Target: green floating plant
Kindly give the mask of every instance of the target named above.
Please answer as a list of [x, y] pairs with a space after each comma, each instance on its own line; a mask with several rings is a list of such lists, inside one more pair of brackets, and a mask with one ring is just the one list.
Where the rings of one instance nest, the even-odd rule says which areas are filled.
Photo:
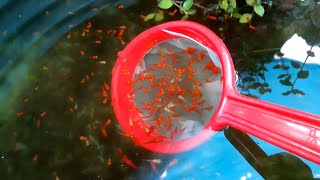
[[[238, 8], [236, 0], [219, 0], [218, 7], [226, 13], [231, 15], [231, 17], [238, 18], [240, 23], [249, 23], [253, 16], [253, 14], [257, 14], [258, 16], [263, 17], [265, 10], [263, 6], [261, 4], [261, 0], [246, 0], [247, 6], [249, 6], [253, 7], [253, 11], [250, 13], [246, 13], [240, 14], [238, 10], [242, 8]], [[174, 7], [178, 8], [180, 12], [183, 16], [182, 18], [183, 20], [188, 19], [190, 15], [194, 15], [197, 11], [198, 10], [192, 8], [195, 7], [205, 9], [209, 9], [207, 8], [202, 6], [198, 3], [193, 0], [186, 0], [182, 1], [172, 0], [158, 0], [157, 3], [157, 7], [163, 10], [167, 10], [173, 7]], [[164, 13], [154, 11], [156, 12], [148, 14], [144, 20], [147, 21], [153, 19], [156, 21], [162, 21], [165, 17], [164, 18]]]

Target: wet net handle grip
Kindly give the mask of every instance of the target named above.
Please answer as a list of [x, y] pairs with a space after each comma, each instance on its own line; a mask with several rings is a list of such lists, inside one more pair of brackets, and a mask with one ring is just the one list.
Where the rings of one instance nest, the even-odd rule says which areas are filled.
[[315, 115], [310, 114], [288, 108], [270, 103], [247, 97], [235, 92], [230, 94], [226, 97], [224, 107], [219, 119], [226, 123], [225, 124], [257, 137], [270, 143], [280, 147], [288, 151], [319, 164], [320, 164], [320, 117]]

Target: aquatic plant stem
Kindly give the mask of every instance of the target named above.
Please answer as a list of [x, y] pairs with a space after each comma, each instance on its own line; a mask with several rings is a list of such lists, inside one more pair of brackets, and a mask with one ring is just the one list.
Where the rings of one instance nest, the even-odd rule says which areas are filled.
[[[302, 71], [306, 63], [306, 62], [310, 56], [309, 53], [308, 54], [305, 60], [298, 73], [299, 73], [300, 72]], [[294, 89], [294, 86], [298, 78], [298, 74], [297, 75], [295, 79], [292, 84], [291, 91]], [[314, 44], [312, 44], [310, 50], [307, 52], [311, 52], [313, 48]]]

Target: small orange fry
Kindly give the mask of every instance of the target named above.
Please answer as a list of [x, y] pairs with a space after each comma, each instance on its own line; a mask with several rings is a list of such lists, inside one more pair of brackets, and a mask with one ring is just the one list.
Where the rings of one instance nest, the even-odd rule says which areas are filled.
[[217, 17], [213, 16], [207, 16], [207, 18], [208, 18], [215, 21], [217, 20]]
[[90, 139], [89, 138], [85, 136], [80, 136], [80, 140], [82, 141], [86, 141]]
[[102, 135], [105, 139], [107, 136], [107, 132], [103, 126], [101, 129]]
[[24, 115], [26, 113], [22, 112], [18, 112], [17, 115], [18, 116], [20, 117]]
[[41, 124], [41, 122], [42, 121], [38, 120], [37, 121], [36, 127], [39, 128], [40, 128]]
[[40, 115], [40, 117], [44, 117], [47, 113], [48, 112], [42, 112]]
[[33, 157], [33, 161], [38, 161], [39, 159], [39, 154], [35, 154]]
[[129, 166], [135, 169], [136, 168], [138, 167], [133, 163], [133, 161], [129, 159], [126, 155], [123, 155], [122, 159], [123, 161], [124, 162]]

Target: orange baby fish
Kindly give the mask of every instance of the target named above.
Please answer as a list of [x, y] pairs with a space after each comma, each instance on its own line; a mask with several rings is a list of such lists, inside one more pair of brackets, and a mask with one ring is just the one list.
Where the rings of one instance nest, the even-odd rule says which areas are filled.
[[82, 50], [80, 50], [80, 54], [83, 55], [86, 53]]
[[162, 50], [158, 50], [157, 53], [158, 54], [162, 56], [167, 56], [165, 54]]
[[150, 140], [143, 142], [143, 144], [148, 144], [161, 142], [166, 140], [166, 137], [164, 136], [160, 136], [156, 137]]
[[212, 110], [213, 108], [213, 106], [209, 106], [202, 109], [203, 110]]
[[101, 29], [97, 29], [96, 32], [98, 33], [102, 33], [102, 30]]
[[213, 62], [209, 62], [205, 67], [204, 70], [212, 70], [214, 74], [219, 74], [221, 72], [220, 68], [217, 67]]
[[157, 118], [155, 118], [152, 120], [150, 121], [155, 121], [157, 124], [159, 128], [161, 123], [164, 119], [164, 118], [162, 114]]
[[169, 65], [163, 62], [159, 62], [161, 63], [153, 64], [152, 65], [157, 67], [159, 68], [163, 68], [161, 69], [165, 68], [169, 68]]
[[150, 126], [147, 130], [146, 134], [148, 135], [152, 133], [155, 129], [155, 127], [154, 126]]
[[41, 124], [41, 122], [42, 121], [38, 120], [37, 121], [36, 127], [39, 128], [40, 128]]
[[187, 49], [183, 51], [183, 53], [190, 54], [192, 54], [196, 52], [197, 50], [195, 48], [189, 47]]
[[161, 98], [155, 98], [153, 103], [158, 104], [160, 101], [161, 103]]
[[194, 78], [193, 83], [194, 84], [197, 86], [202, 86], [202, 84], [196, 80]]
[[165, 92], [161, 86], [157, 94], [159, 96], [160, 95], [164, 95], [165, 93]]
[[176, 9], [172, 12], [168, 12], [169, 15], [172, 16], [177, 12], [177, 9]]
[[119, 9], [123, 9], [125, 7], [122, 5], [118, 5], [117, 8]]
[[171, 114], [172, 117], [180, 117], [180, 115], [178, 114]]
[[170, 139], [173, 139], [175, 135], [176, 136], [178, 132], [178, 130], [176, 126], [173, 132], [171, 132], [170, 137]]
[[205, 103], [207, 101], [204, 99], [197, 104], [200, 105], [201, 105]]
[[158, 164], [160, 164], [162, 162], [161, 159], [141, 159], [144, 161], [153, 163]]
[[104, 82], [104, 86], [107, 91], [111, 89], [110, 88], [106, 82]]
[[85, 136], [80, 136], [80, 140], [82, 141], [86, 141], [90, 139], [89, 138]]
[[48, 67], [44, 66], [43, 69], [44, 71], [48, 71], [50, 69]]
[[35, 154], [33, 157], [33, 161], [38, 161], [39, 159], [39, 154]]
[[178, 163], [178, 160], [177, 159], [173, 159], [173, 160], [169, 162], [170, 163], [166, 166], [165, 170], [166, 169], [173, 166]]
[[111, 29], [107, 31], [108, 36], [110, 34], [113, 34], [111, 33], [115, 30]]
[[74, 111], [74, 110], [71, 106], [69, 109], [69, 112], [73, 113]]
[[169, 53], [173, 53], [173, 50], [169, 48], [166, 48], [166, 49]]
[[198, 87], [197, 86], [194, 90], [190, 91], [190, 94], [193, 96], [191, 97], [200, 98], [202, 95]]
[[182, 87], [178, 85], [177, 84], [175, 88], [177, 89], [178, 94], [176, 95], [183, 95], [184, 94], [184, 90], [185, 89], [181, 88]]
[[165, 127], [167, 131], [170, 131], [172, 127], [172, 118], [170, 117], [168, 117], [168, 120]]
[[86, 28], [90, 29], [92, 26], [91, 22], [89, 21], [87, 24]]
[[95, 55], [96, 56], [91, 56], [92, 59], [97, 59], [99, 57]]
[[174, 96], [174, 94], [176, 89], [171, 83], [167, 88], [167, 92], [172, 96]]
[[107, 97], [107, 92], [102, 86], [102, 95], [103, 97]]
[[161, 9], [157, 9], [157, 10], [159, 13], [163, 13], [163, 11]]
[[18, 116], [20, 117], [24, 115], [24, 112], [18, 112], [17, 115]]
[[25, 99], [21, 102], [26, 103], [30, 100], [27, 98]]
[[205, 16], [208, 18], [215, 21], [217, 20], [217, 17], [215, 16]]
[[107, 132], [103, 126], [101, 129], [102, 136], [105, 138], [107, 137]]
[[109, 156], [107, 163], [107, 164], [109, 167], [112, 163], [111, 158]]
[[251, 25], [249, 25], [249, 28], [256, 31], [257, 30], [255, 26]]
[[201, 51], [198, 56], [198, 60], [203, 60], [206, 56], [205, 52], [203, 51]]
[[101, 44], [101, 41], [100, 40], [96, 40], [95, 43], [97, 44]]
[[48, 112], [42, 112], [40, 115], [40, 117], [44, 117], [47, 113]]
[[120, 29], [120, 30], [117, 37], [120, 38], [122, 37], [124, 33], [124, 29]]
[[138, 167], [133, 163], [133, 161], [129, 159], [126, 155], [123, 155], [122, 158], [123, 162], [125, 163], [132, 168], [134, 168], [134, 169]]
[[111, 122], [111, 120], [109, 118], [105, 123], [103, 127], [107, 127]]
[[145, 75], [143, 79], [145, 79], [143, 80], [147, 79], [151, 81], [155, 80], [156, 78], [156, 76], [154, 75], [146, 75], [146, 77]]
[[151, 115], [155, 112], [156, 112], [155, 108], [150, 104], [146, 103], [141, 103], [143, 104], [145, 108], [144, 109], [150, 112], [150, 116]]
[[146, 17], [147, 16], [141, 15], [139, 17], [144, 20]]

